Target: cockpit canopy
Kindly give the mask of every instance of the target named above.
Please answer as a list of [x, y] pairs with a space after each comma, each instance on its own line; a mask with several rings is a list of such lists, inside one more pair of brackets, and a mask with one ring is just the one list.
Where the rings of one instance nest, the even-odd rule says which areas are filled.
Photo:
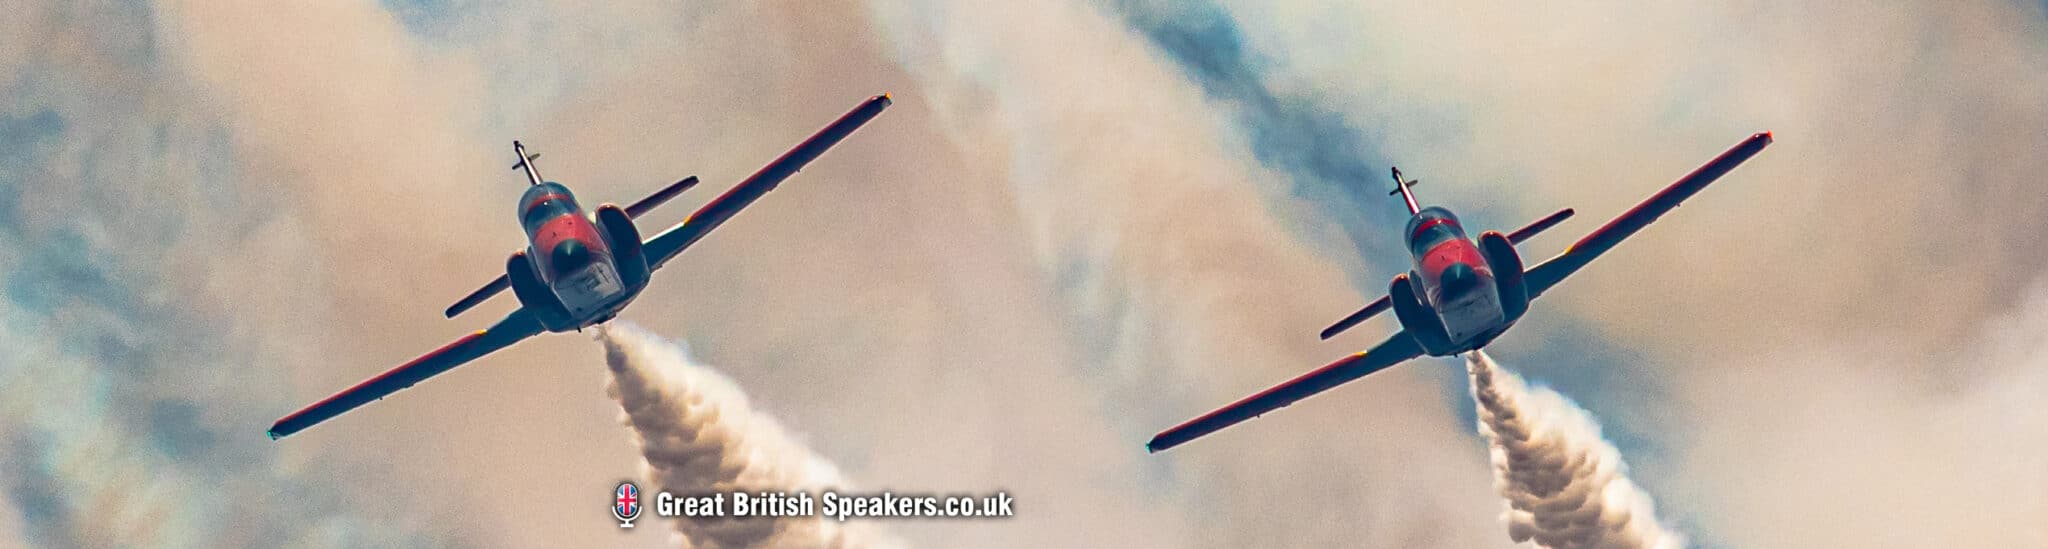
[[531, 186], [522, 196], [520, 214], [523, 226], [529, 233], [535, 230], [541, 223], [567, 213], [582, 211], [573, 194], [567, 187], [555, 182], [546, 182], [539, 185]]
[[1419, 256], [1444, 241], [1467, 238], [1461, 223], [1453, 213], [1440, 207], [1429, 207], [1422, 210], [1411, 218], [1407, 226], [1411, 254]]

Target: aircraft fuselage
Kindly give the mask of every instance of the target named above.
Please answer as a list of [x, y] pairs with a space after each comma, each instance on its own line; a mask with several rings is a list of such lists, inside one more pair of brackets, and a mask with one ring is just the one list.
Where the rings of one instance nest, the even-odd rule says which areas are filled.
[[622, 265], [620, 250], [639, 247], [637, 233], [630, 242], [623, 243], [594, 216], [583, 209], [566, 186], [554, 181], [531, 186], [520, 200], [519, 215], [530, 245], [510, 262], [507, 268], [522, 304], [535, 309], [548, 329], [556, 332], [579, 329], [610, 320], [646, 287], [646, 265]]
[[[1394, 305], [1405, 326], [1430, 354], [1441, 356], [1465, 352], [1482, 347], [1507, 329], [1519, 316], [1520, 307], [1510, 301], [1521, 298], [1526, 305], [1526, 296], [1505, 296], [1496, 269], [1479, 245], [1469, 238], [1457, 217], [1442, 207], [1428, 207], [1414, 213], [1407, 225], [1406, 240], [1413, 264], [1411, 273], [1395, 280], [1395, 285], [1410, 284], [1411, 292], [1395, 292], [1413, 295], [1413, 301], [1404, 304], [1398, 297]], [[1408, 322], [1426, 313], [1430, 317], [1421, 322]], [[1520, 265], [1514, 265], [1513, 273], [1520, 274]]]

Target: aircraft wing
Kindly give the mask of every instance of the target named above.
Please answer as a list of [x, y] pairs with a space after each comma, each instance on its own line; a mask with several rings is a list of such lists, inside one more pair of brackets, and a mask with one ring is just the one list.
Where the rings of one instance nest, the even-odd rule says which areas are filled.
[[657, 268], [764, 195], [860, 127], [880, 114], [892, 101], [887, 93], [870, 98], [705, 206], [680, 223], [648, 239], [643, 246], [650, 266]]
[[1147, 443], [1147, 451], [1156, 453], [1253, 418], [1345, 383], [1420, 356], [1424, 350], [1402, 330], [1369, 350], [1349, 356], [1160, 433]]
[[1525, 278], [1528, 296], [1534, 299], [1626, 239], [1677, 207], [1685, 200], [1758, 153], [1774, 141], [1771, 132], [1761, 132], [1751, 136], [1576, 242], [1560, 254], [1526, 271]]
[[467, 335], [445, 346], [326, 398], [279, 420], [268, 430], [268, 436], [273, 440], [290, 435], [396, 392], [541, 332], [543, 328], [529, 312], [522, 308], [515, 311], [490, 328]]

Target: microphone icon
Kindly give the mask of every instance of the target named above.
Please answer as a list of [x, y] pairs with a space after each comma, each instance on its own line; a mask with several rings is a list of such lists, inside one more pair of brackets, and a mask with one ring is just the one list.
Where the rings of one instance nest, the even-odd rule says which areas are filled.
[[614, 517], [621, 522], [620, 528], [633, 528], [632, 521], [642, 513], [641, 495], [636, 485], [630, 482], [622, 482], [616, 487], [614, 503], [611, 510]]

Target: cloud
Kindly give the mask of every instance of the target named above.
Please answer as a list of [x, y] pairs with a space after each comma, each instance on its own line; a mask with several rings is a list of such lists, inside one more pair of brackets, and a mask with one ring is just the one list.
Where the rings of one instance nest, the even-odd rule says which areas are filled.
[[[1726, 358], [1721, 367], [1694, 372], [1682, 409], [1713, 411], [1715, 419], [1687, 428], [1677, 468], [1690, 473], [1675, 485], [1681, 498], [1703, 503], [1742, 501], [1749, 505], [1702, 514], [1702, 522], [1733, 546], [1780, 547], [1833, 544], [1863, 547], [1920, 547], [1936, 545], [2025, 547], [2048, 543], [2048, 529], [2035, 520], [2048, 505], [2048, 478], [2043, 478], [2041, 452], [2048, 447], [2048, 419], [2031, 403], [2048, 385], [2048, 349], [2039, 336], [2048, 325], [2048, 287], [2037, 286], [2015, 297], [2016, 310], [1973, 327], [1982, 334], [1960, 343], [1956, 352], [1930, 357], [1901, 356], [1877, 345], [1834, 345]], [[1983, 368], [1979, 375], [1958, 376], [1958, 369]], [[1917, 374], [1885, 374], [1902, 369]]]
[[[178, 48], [166, 42], [167, 14], [140, 4], [99, 6], [31, 6], [17, 13], [25, 25], [0, 40], [8, 93], [0, 107], [0, 194], [9, 197], [0, 208], [0, 286], [0, 343], [0, 433], [7, 433], [0, 480], [23, 542], [46, 546], [455, 546], [466, 533], [421, 522], [422, 498], [374, 476], [344, 483], [306, 471], [349, 466], [348, 459], [284, 460], [256, 433], [280, 377], [271, 365], [311, 341], [286, 334], [263, 336], [209, 285], [230, 281], [248, 282], [252, 292], [291, 274], [296, 248], [273, 249], [270, 236], [293, 230], [270, 211], [280, 197], [246, 181], [243, 162], [262, 156], [238, 145], [229, 115], [181, 71]], [[226, 268], [251, 255], [280, 260], [278, 268], [259, 274]], [[378, 493], [381, 507], [359, 506], [353, 499], [365, 491]], [[302, 320], [284, 320], [271, 327], [300, 327]]]

